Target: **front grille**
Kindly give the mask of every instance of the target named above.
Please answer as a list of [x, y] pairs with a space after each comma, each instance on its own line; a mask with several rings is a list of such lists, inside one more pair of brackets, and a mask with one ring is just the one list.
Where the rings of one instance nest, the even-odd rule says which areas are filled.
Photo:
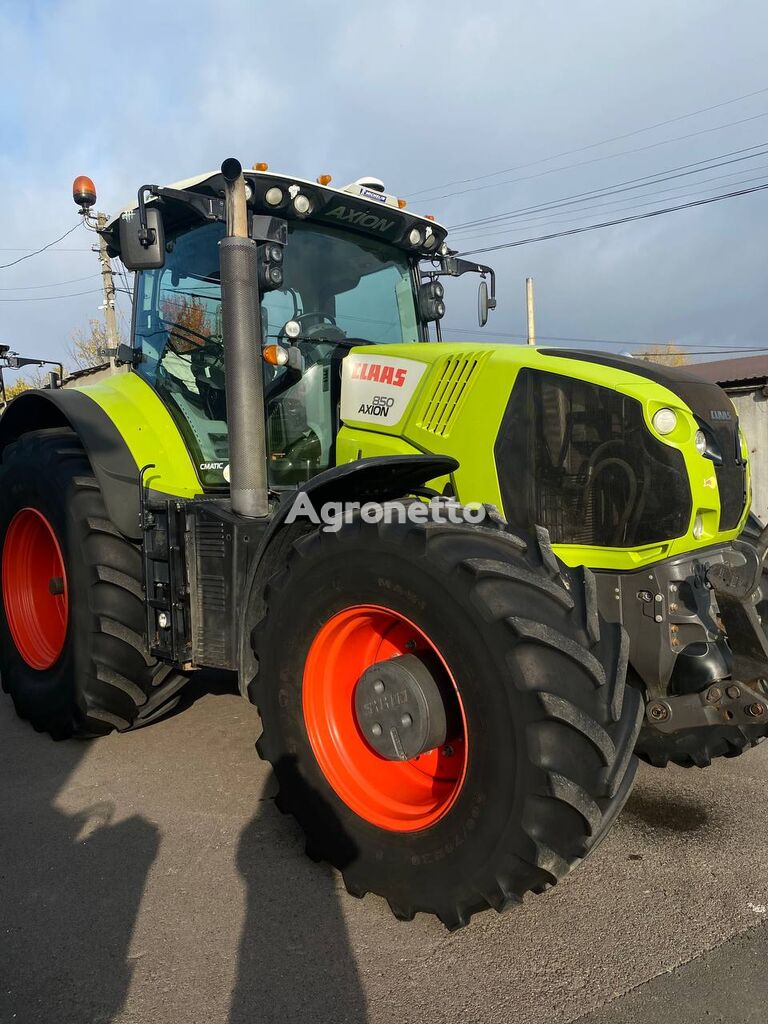
[[646, 427], [640, 402], [616, 391], [552, 373], [523, 369], [518, 375], [494, 449], [507, 520], [525, 530], [539, 524], [547, 528], [554, 543], [617, 547], [631, 547], [669, 540], [686, 534], [692, 511], [691, 494], [682, 453], [656, 439]]
[[738, 428], [738, 422], [734, 416], [733, 420], [706, 424], [714, 437], [718, 451], [722, 454], [722, 464], [715, 464], [715, 472], [721, 504], [719, 527], [721, 531], [736, 529], [743, 512], [746, 501], [746, 465], [741, 456]]

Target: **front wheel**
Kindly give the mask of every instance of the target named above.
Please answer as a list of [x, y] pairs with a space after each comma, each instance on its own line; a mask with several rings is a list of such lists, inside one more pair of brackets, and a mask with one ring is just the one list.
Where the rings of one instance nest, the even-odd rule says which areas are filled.
[[79, 439], [72, 430], [61, 428], [30, 432], [5, 449], [0, 477], [0, 536], [2, 540], [2, 614], [0, 618], [0, 670], [3, 688], [10, 693], [19, 716], [58, 740], [77, 735], [96, 735], [143, 725], [172, 709], [187, 678], [150, 656], [147, 649], [140, 549], [120, 533], [108, 517], [100, 489]]
[[280, 786], [278, 805], [296, 817], [306, 833], [308, 853], [341, 868], [348, 891], [360, 896], [371, 890], [385, 897], [398, 917], [409, 919], [418, 911], [434, 912], [450, 929], [467, 923], [472, 913], [490, 907], [502, 910], [527, 892], [547, 889], [597, 845], [628, 796], [637, 765], [632, 753], [641, 713], [639, 693], [625, 686], [626, 653], [621, 627], [605, 624], [597, 613], [593, 580], [587, 570], [571, 571], [556, 561], [545, 538], [524, 538], [500, 529], [430, 524], [368, 524], [357, 520], [335, 533], [315, 532], [297, 541], [265, 592], [266, 615], [251, 634], [259, 669], [250, 691], [264, 722], [258, 751], [273, 764]]

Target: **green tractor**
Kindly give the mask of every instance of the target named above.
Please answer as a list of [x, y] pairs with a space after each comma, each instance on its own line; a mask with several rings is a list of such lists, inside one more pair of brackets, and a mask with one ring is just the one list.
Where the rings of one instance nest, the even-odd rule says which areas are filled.
[[[733, 406], [722, 390], [683, 372], [609, 354], [474, 343], [440, 344], [444, 278], [478, 273], [481, 327], [496, 302], [493, 270], [458, 257], [433, 219], [413, 215], [374, 178], [337, 188], [226, 161], [220, 170], [170, 187], [143, 186], [136, 204], [99, 229], [112, 255], [136, 272], [131, 343], [116, 351], [117, 373], [22, 394], [0, 419], [3, 617], [0, 623], [0, 671], [19, 714], [57, 739], [130, 730], [171, 710], [192, 672], [206, 667], [237, 672], [241, 694], [258, 707], [264, 728], [257, 749], [275, 768], [279, 806], [300, 821], [310, 855], [339, 867], [351, 894], [379, 893], [402, 920], [429, 911], [454, 929], [488, 906], [497, 910], [556, 883], [600, 842], [629, 796], [639, 755], [654, 764], [702, 765], [743, 751], [766, 736], [768, 655], [756, 600], [766, 542], [740, 539], [751, 501], [747, 452]], [[75, 197], [89, 224], [96, 191], [81, 179]]]

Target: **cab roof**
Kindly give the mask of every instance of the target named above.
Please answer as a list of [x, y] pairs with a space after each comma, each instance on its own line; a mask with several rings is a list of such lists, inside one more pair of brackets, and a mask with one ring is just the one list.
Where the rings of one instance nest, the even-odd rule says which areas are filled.
[[[448, 230], [429, 217], [412, 213], [395, 197], [383, 191], [383, 184], [376, 179], [363, 178], [339, 189], [298, 177], [264, 170], [243, 170], [249, 192], [248, 205], [254, 215], [267, 215], [291, 221], [303, 220], [335, 226], [392, 242], [399, 247], [426, 257], [439, 253]], [[224, 194], [224, 179], [220, 171], [211, 171], [168, 185], [169, 190], [191, 193], [220, 201]], [[111, 247], [118, 251], [117, 222], [122, 215], [137, 210], [137, 201], [110, 220], [105, 230], [110, 236]], [[175, 221], [182, 219], [179, 202], [162, 197], [147, 200], [162, 203], [164, 214], [167, 206], [171, 222], [168, 226], [173, 229]], [[304, 213], [304, 202], [295, 202], [303, 195], [309, 203], [309, 209]]]

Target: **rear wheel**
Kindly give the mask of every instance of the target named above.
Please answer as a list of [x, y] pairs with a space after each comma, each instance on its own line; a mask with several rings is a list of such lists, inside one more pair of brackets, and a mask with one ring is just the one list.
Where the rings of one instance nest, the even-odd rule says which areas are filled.
[[5, 449], [0, 480], [0, 534], [2, 541], [2, 615], [0, 619], [0, 670], [3, 688], [12, 696], [18, 715], [59, 740], [74, 735], [97, 735], [145, 724], [174, 707], [186, 678], [150, 657], [146, 645], [140, 549], [124, 537], [108, 519], [100, 489], [77, 435], [67, 428], [30, 432]]
[[546, 539], [526, 539], [500, 529], [429, 524], [367, 524], [357, 520], [334, 534], [315, 532], [297, 541], [265, 593], [266, 615], [251, 634], [259, 669], [250, 691], [264, 722], [258, 751], [273, 764], [280, 785], [278, 806], [296, 816], [306, 833], [308, 853], [341, 868], [348, 890], [359, 897], [371, 890], [385, 897], [396, 915], [409, 920], [418, 911], [434, 912], [450, 928], [464, 925], [473, 913], [489, 906], [501, 911], [529, 890], [541, 891], [553, 884], [598, 844], [629, 794], [636, 764], [632, 754], [641, 712], [639, 693], [625, 686], [626, 653], [622, 630], [599, 619], [591, 573], [566, 569], [554, 557]]

